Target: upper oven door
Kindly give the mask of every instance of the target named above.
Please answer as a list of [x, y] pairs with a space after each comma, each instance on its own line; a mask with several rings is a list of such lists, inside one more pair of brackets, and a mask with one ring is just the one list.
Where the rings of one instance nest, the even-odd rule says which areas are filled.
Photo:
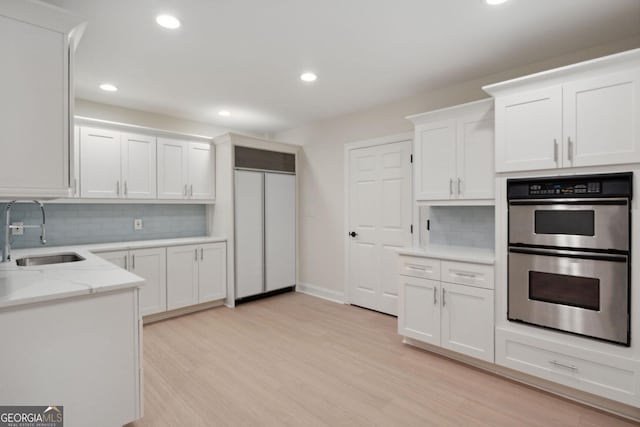
[[509, 202], [509, 245], [530, 245], [566, 248], [629, 251], [629, 199], [562, 199], [548, 200], [513, 200]]

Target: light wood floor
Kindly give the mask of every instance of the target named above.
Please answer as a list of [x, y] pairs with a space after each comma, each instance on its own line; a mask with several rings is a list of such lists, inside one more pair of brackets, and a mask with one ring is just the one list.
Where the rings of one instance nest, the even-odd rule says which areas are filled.
[[607, 414], [501, 378], [430, 353], [404, 345], [397, 334], [395, 318], [358, 308], [333, 303], [301, 294], [291, 293], [239, 306], [235, 309], [218, 308], [146, 326], [144, 330], [145, 417], [129, 427], [156, 426], [508, 426], [630, 426], [635, 424]]

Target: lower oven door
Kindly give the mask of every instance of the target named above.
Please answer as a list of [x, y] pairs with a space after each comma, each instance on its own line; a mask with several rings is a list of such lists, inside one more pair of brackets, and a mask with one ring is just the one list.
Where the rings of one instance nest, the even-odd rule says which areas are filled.
[[628, 256], [571, 251], [518, 248], [511, 247], [509, 251], [508, 296], [508, 319], [596, 338], [626, 345], [630, 345], [629, 316], [629, 263]]

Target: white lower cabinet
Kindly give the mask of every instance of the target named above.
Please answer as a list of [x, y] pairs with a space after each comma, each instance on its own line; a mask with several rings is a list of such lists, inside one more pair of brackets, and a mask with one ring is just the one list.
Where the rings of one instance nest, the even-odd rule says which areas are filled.
[[99, 253], [97, 255], [108, 261], [145, 279], [145, 283], [140, 289], [140, 312], [143, 316], [167, 311], [166, 263], [166, 248], [153, 248], [128, 251], [115, 251]]
[[223, 299], [226, 297], [227, 279], [226, 242], [218, 242], [209, 244], [166, 247], [125, 251], [112, 251], [96, 253], [100, 257], [145, 279], [145, 284], [140, 289], [140, 313], [145, 316], [194, 305]]
[[590, 350], [521, 333], [514, 332], [497, 328], [496, 333], [496, 364], [577, 389], [638, 407], [640, 394], [640, 362], [627, 358]]
[[226, 243], [214, 243], [213, 244], [170, 247], [167, 251], [167, 306], [169, 310], [176, 309], [196, 304], [208, 302], [226, 297]]
[[441, 334], [441, 346], [450, 350], [488, 361], [493, 362], [494, 358], [494, 294], [492, 290], [441, 282], [442, 289]]
[[[420, 258], [400, 256], [401, 273], [399, 281], [399, 305], [398, 330], [400, 335], [490, 362], [494, 362], [494, 298], [493, 283], [482, 282], [487, 288], [437, 281], [432, 274], [430, 279], [423, 278], [424, 272], [416, 267], [414, 276], [407, 276], [412, 272], [402, 266], [417, 264], [430, 266], [434, 272], [448, 271], [450, 262], [430, 259], [425, 263], [416, 261]], [[461, 263], [455, 263], [456, 267], [471, 272], [460, 279], [467, 280], [470, 274], [487, 275], [487, 269], [493, 269], [489, 266]]]

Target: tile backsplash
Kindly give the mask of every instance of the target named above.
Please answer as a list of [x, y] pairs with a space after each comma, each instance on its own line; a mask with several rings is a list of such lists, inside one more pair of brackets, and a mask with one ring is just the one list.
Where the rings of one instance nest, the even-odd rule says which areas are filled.
[[[440, 206], [436, 207], [420, 207], [420, 221], [421, 227], [420, 238], [421, 246], [425, 246], [427, 243], [436, 245], [459, 246], [489, 249], [494, 249], [495, 243], [495, 210], [493, 206]], [[426, 219], [430, 219], [430, 231], [426, 231]]]
[[[48, 246], [54, 246], [156, 239], [206, 236], [206, 209], [205, 205], [159, 204], [49, 204], [45, 202]], [[20, 203], [13, 206], [11, 213], [11, 222], [22, 222], [29, 225], [41, 225], [41, 212], [38, 206], [32, 203]], [[12, 248], [24, 248], [40, 246], [40, 229], [24, 229], [24, 235], [11, 237]], [[4, 231], [6, 204], [0, 204], [0, 243], [4, 245]], [[143, 219], [143, 230], [134, 231], [134, 219]]]

